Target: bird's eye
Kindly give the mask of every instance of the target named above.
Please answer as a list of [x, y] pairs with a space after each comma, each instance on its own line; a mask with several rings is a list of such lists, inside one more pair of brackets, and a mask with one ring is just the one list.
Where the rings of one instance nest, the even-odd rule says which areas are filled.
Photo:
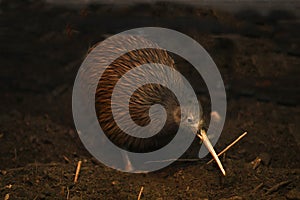
[[186, 120], [190, 123], [193, 121], [191, 120], [193, 119], [189, 118]]

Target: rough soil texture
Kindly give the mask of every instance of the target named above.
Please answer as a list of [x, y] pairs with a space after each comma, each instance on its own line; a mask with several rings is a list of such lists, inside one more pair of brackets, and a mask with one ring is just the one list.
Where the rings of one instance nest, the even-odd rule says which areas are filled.
[[[299, 19], [290, 13], [282, 11], [272, 11], [268, 16], [261, 16], [254, 11], [244, 11], [237, 14], [229, 14], [221, 11], [163, 3], [137, 5], [133, 6], [93, 5], [76, 8], [57, 7], [38, 1], [26, 1], [6, 0], [0, 2], [0, 132], [0, 199], [137, 199], [141, 186], [145, 186], [140, 199], [300, 199], [300, 111], [299, 107], [300, 81], [300, 43]], [[135, 174], [123, 173], [106, 167], [97, 161], [86, 151], [79, 138], [73, 123], [71, 104], [72, 87], [77, 72], [90, 47], [110, 35], [124, 30], [144, 26], [157, 26], [171, 28], [185, 33], [200, 42], [210, 54], [219, 68], [227, 88], [228, 110], [224, 130], [216, 146], [218, 152], [224, 148], [244, 131], [248, 131], [248, 135], [227, 152], [222, 160], [228, 176], [223, 177], [215, 164], [205, 165], [211, 157], [196, 162], [176, 162], [170, 166], [159, 171], [146, 174]], [[196, 88], [197, 93], [204, 104], [209, 103], [209, 97], [202, 87], [197, 86], [199, 80], [185, 62], [178, 62], [178, 68], [186, 74]], [[76, 166], [79, 160], [83, 161], [78, 183], [73, 183]], [[252, 163], [257, 158], [261, 158], [261, 163], [255, 167]], [[210, 109], [204, 109], [207, 115]]]

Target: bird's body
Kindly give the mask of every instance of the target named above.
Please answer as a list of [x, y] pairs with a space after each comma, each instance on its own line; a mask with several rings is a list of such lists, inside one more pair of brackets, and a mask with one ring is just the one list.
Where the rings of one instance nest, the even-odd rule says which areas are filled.
[[[175, 135], [180, 122], [180, 113], [178, 101], [172, 91], [162, 86], [162, 85], [150, 83], [141, 87], [133, 93], [130, 100], [129, 109], [132, 119], [138, 126], [145, 126], [150, 123], [149, 110], [152, 105], [159, 104], [163, 106], [167, 112], [167, 118], [166, 123], [162, 130], [157, 134], [151, 137], [140, 138], [131, 136], [120, 129], [116, 123], [112, 114], [112, 103], [111, 99], [113, 90], [119, 79], [127, 72], [144, 64], [153, 63], [157, 63], [165, 65], [175, 69], [174, 61], [170, 55], [165, 50], [155, 49], [156, 45], [153, 43], [141, 37], [132, 36], [128, 39], [122, 40], [118, 40], [120, 47], [125, 47], [131, 43], [138, 42], [145, 45], [153, 47], [154, 48], [143, 49], [132, 51], [120, 57], [109, 66], [104, 66], [106, 69], [99, 81], [95, 97], [97, 117], [103, 130], [112, 142], [118, 146], [134, 152], [150, 152], [165, 146]], [[129, 80], [128, 85], [123, 87], [125, 91], [129, 87], [134, 86], [146, 78], [143, 76], [138, 76], [133, 80]], [[160, 71], [152, 71], [158, 79], [165, 79], [165, 75]], [[177, 77], [178, 88], [183, 83], [179, 76]], [[108, 46], [117, 44], [105, 44]]]
[[[197, 134], [202, 125], [201, 114], [201, 109], [199, 113], [198, 100], [196, 108], [194, 103], [184, 105], [180, 105], [176, 95], [169, 89], [162, 84], [152, 83], [144, 84], [136, 89], [130, 96], [129, 105], [120, 105], [129, 109], [131, 119], [126, 118], [123, 112], [127, 109], [117, 112], [123, 125], [129, 123], [128, 119], [134, 121], [135, 125], [143, 127], [153, 122], [159, 124], [162, 118], [158, 115], [150, 116], [151, 112], [151, 107], [156, 104], [163, 106], [166, 112], [166, 119], [162, 129], [156, 134], [148, 137], [147, 132], [142, 133], [141, 137], [136, 137], [125, 133], [131, 131], [129, 126], [126, 131], [119, 127], [114, 117], [112, 108], [119, 102], [112, 101], [114, 88], [120, 79], [128, 72], [134, 69], [140, 70], [140, 75], [130, 79], [125, 80], [122, 86], [122, 89], [117, 99], [124, 99], [128, 91], [138, 83], [142, 83], [147, 77], [147, 73], [149, 73], [158, 80], [172, 79], [178, 88], [181, 88], [184, 83], [181, 77], [176, 75], [167, 78], [164, 69], [160, 70], [153, 70], [146, 73], [140, 66], [147, 64], [161, 64], [167, 66], [175, 71], [176, 69], [174, 61], [167, 51], [161, 49], [154, 43], [140, 36], [128, 36], [124, 37], [120, 36], [117, 40], [106, 40], [101, 44], [106, 47], [105, 51], [105, 55], [94, 53], [95, 57], [90, 58], [96, 66], [93, 70], [98, 70], [103, 71], [101, 77], [95, 77], [97, 73], [90, 71], [87, 77], [99, 80], [95, 95], [95, 108], [98, 121], [103, 131], [110, 140], [112, 142], [121, 148], [131, 152], [151, 152], [159, 149], [168, 144], [175, 136], [180, 125], [192, 130], [187, 132]], [[130, 51], [127, 50], [128, 46], [138, 44], [142, 46], [147, 46], [147, 48]], [[110, 56], [116, 58], [117, 52], [129, 52], [117, 57], [108, 67], [106, 64]]]

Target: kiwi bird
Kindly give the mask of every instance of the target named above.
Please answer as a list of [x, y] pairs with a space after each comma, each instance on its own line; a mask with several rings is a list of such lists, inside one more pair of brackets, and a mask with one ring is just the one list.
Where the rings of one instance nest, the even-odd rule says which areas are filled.
[[[111, 142], [123, 149], [133, 152], [144, 153], [154, 151], [161, 148], [170, 142], [174, 137], [179, 126], [183, 126], [199, 136], [214, 158], [217, 162], [224, 176], [225, 172], [219, 159], [203, 130], [203, 121], [199, 113], [195, 112], [194, 104], [180, 105], [178, 100], [171, 90], [159, 84], [151, 83], [144, 85], [135, 90], [131, 95], [128, 107], [131, 119], [137, 125], [142, 127], [147, 125], [152, 121], [159, 123], [162, 119], [151, 118], [149, 109], [154, 105], [158, 104], [165, 108], [166, 120], [161, 130], [156, 134], [150, 137], [146, 135], [143, 137], [137, 137], [127, 134], [124, 129], [120, 128], [114, 118], [112, 108], [117, 102], [112, 101], [113, 92], [114, 88], [120, 79], [129, 71], [135, 69], [142, 65], [152, 63], [166, 65], [172, 69], [176, 69], [175, 62], [169, 53], [165, 50], [160, 49], [156, 44], [140, 36], [128, 36], [124, 37], [120, 36], [117, 40], [109, 41], [105, 41], [106, 53], [104, 54], [114, 56], [116, 53], [116, 46], [121, 49], [125, 50], [128, 45], [139, 43], [152, 48], [134, 50], [124, 54], [112, 62], [109, 66], [104, 66], [107, 56], [100, 56], [94, 59], [97, 63], [98, 69], [102, 68], [103, 72], [101, 77], [98, 78], [99, 82], [95, 94], [95, 108], [98, 121], [102, 129]], [[133, 79], [128, 79], [124, 88], [124, 96], [127, 89], [143, 80], [145, 76], [137, 76]], [[152, 73], [159, 79], [165, 79], [164, 71], [154, 70], [149, 73]], [[174, 76], [176, 84], [180, 87], [183, 83], [180, 77]], [[125, 117], [119, 118], [124, 124], [129, 123]], [[120, 99], [124, 98], [121, 92], [118, 97]], [[89, 76], [94, 78], [92, 72]], [[122, 116], [122, 111], [118, 114]]]

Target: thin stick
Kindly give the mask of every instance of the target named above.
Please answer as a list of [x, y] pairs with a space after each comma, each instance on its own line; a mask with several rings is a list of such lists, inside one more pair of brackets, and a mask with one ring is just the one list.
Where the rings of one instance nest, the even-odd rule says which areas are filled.
[[255, 187], [251, 192], [252, 193], [256, 193], [256, 191], [260, 189], [260, 188], [265, 184], [261, 183]]
[[9, 193], [7, 193], [4, 198], [4, 200], [9, 200], [10, 196]]
[[287, 185], [291, 183], [293, 181], [287, 180], [289, 181], [283, 181], [279, 183], [272, 187], [268, 190], [267, 191], [265, 194], [268, 195], [278, 190], [282, 187]]
[[77, 183], [79, 174], [80, 172], [82, 161], [78, 161], [77, 167], [74, 180], [74, 183]]
[[[218, 156], [222, 155], [224, 153], [229, 149], [240, 140], [248, 133], [246, 132], [245, 132], [240, 136], [233, 142], [224, 149], [218, 154]], [[208, 162], [206, 163], [209, 164], [215, 160], [213, 159], [212, 159]]]
[[144, 187], [142, 186], [139, 193], [137, 200], [140, 200], [141, 198], [141, 197]]
[[67, 189], [67, 194], [66, 199], [69, 200], [70, 195], [70, 191], [68, 186]]

